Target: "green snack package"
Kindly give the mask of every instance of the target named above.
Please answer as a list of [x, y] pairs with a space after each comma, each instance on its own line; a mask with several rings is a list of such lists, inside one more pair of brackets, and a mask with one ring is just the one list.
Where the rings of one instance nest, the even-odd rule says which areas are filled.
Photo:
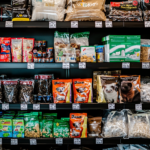
[[69, 123], [68, 121], [58, 120], [60, 119], [55, 119], [53, 125], [53, 136], [56, 138], [68, 138], [70, 133], [69, 130], [70, 130]]
[[52, 121], [57, 118], [57, 113], [44, 113], [43, 115], [43, 119], [45, 119], [52, 120]]
[[13, 137], [16, 138], [20, 138], [18, 137], [24, 138], [24, 120], [22, 119], [13, 119]]
[[43, 121], [42, 128], [43, 126], [42, 135], [43, 137], [48, 138], [53, 137], [52, 133], [53, 125], [53, 121], [45, 119]]

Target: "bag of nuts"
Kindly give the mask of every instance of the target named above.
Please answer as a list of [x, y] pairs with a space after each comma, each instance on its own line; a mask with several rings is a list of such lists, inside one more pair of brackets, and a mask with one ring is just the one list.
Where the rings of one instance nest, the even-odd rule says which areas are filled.
[[20, 84], [19, 95], [19, 102], [22, 103], [29, 103], [27, 104], [33, 103], [33, 98], [34, 84], [34, 80], [20, 80]]
[[17, 103], [18, 89], [18, 79], [7, 79], [9, 80], [4, 80], [2, 81], [4, 92], [4, 101], [7, 103]]

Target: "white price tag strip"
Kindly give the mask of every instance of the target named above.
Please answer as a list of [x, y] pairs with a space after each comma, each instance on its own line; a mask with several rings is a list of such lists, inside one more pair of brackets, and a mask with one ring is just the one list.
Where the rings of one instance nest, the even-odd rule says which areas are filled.
[[71, 21], [71, 28], [78, 28], [78, 21]]
[[2, 138], [0, 138], [0, 145], [2, 145]]
[[130, 67], [130, 63], [122, 63], [122, 68], [125, 69], [129, 69]]
[[73, 103], [72, 106], [72, 110], [80, 110], [80, 104], [78, 103]]
[[74, 145], [81, 145], [81, 139], [79, 138], [74, 138]]
[[145, 28], [146, 28], [150, 27], [150, 21], [146, 21], [144, 22]]
[[150, 67], [150, 63], [146, 62], [145, 64], [143, 61], [142, 65], [142, 69], [149, 69]]
[[79, 69], [86, 69], [86, 62], [79, 62]]
[[37, 145], [37, 140], [35, 139], [30, 139], [30, 145]]
[[113, 26], [112, 21], [105, 21], [105, 27], [108, 28], [112, 28]]
[[56, 21], [50, 21], [49, 24], [49, 28], [56, 28]]
[[53, 104], [49, 104], [49, 110], [56, 110], [56, 104], [55, 103]]
[[56, 144], [61, 145], [63, 144], [63, 138], [56, 138]]
[[34, 69], [35, 68], [35, 64], [33, 63], [27, 63], [27, 69]]
[[95, 28], [102, 28], [102, 21], [95, 21]]
[[2, 110], [9, 110], [9, 104], [2, 104]]
[[21, 110], [27, 110], [28, 109], [27, 106], [29, 105], [25, 104], [21, 104]]
[[135, 110], [139, 111], [142, 110], [142, 104], [135, 104]]
[[33, 104], [33, 110], [40, 110], [40, 104]]
[[11, 145], [18, 145], [18, 139], [11, 139]]
[[5, 27], [8, 28], [13, 28], [13, 21], [6, 21], [5, 23]]
[[70, 69], [70, 63], [62, 63], [62, 68], [65, 69]]
[[108, 109], [115, 109], [115, 104], [113, 103], [109, 103], [108, 105]]
[[103, 144], [103, 138], [96, 138], [96, 144]]

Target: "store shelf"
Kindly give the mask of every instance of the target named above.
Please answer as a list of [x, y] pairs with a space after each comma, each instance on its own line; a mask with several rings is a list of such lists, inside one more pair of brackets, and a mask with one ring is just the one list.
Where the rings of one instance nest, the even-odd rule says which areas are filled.
[[[122, 63], [86, 63], [86, 68], [89, 69], [122, 69]], [[0, 69], [27, 69], [27, 63], [0, 63]], [[61, 69], [62, 67], [62, 63], [35, 63], [35, 69]], [[142, 69], [142, 63], [130, 63], [130, 69]], [[79, 64], [77, 63], [70, 63], [70, 69], [77, 69], [79, 68]]]
[[[25, 22], [13, 22], [13, 28], [49, 28], [49, 22], [32, 22], [34, 21], [27, 22], [23, 21]], [[144, 28], [144, 22], [113, 22], [112, 28]], [[78, 24], [78, 28], [95, 28], [95, 21], [89, 22], [83, 22], [79, 21]], [[71, 23], [70, 21], [68, 22], [56, 22], [56, 28], [66, 28], [71, 28]], [[5, 28], [5, 22], [0, 22], [0, 28]], [[104, 29], [105, 27], [105, 22], [102, 22], [102, 25]], [[55, 29], [55, 28], [51, 28], [51, 29]]]

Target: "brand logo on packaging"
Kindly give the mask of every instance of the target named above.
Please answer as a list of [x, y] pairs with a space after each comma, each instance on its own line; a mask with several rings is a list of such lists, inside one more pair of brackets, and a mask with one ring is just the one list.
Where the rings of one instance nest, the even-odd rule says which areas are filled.
[[138, 5], [138, 1], [134, 0], [136, 1], [133, 1], [133, 5], [136, 6]]
[[78, 116], [72, 115], [72, 118], [82, 118], [82, 116]]
[[82, 50], [85, 51], [87, 49], [85, 48]]

